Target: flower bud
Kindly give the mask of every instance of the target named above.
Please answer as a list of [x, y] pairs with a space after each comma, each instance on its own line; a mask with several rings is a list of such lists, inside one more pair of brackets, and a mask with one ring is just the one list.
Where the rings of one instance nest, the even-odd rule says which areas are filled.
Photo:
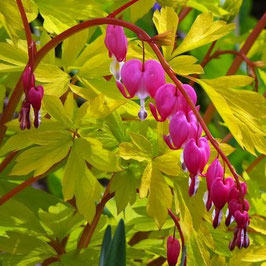
[[180, 251], [180, 245], [178, 239], [176, 239], [172, 236], [169, 236], [167, 240], [167, 259], [169, 266], [175, 266], [178, 260], [179, 255]]
[[123, 27], [115, 25], [108, 25], [107, 27], [105, 40], [105, 44], [107, 48], [109, 51], [109, 55], [110, 57], [114, 56], [118, 62], [122, 62], [125, 58], [127, 53], [127, 39], [125, 35]]
[[30, 89], [31, 88], [35, 86], [35, 77], [33, 73], [32, 74], [32, 69], [31, 67], [27, 65], [23, 73], [22, 78], [24, 92], [27, 96], [27, 94]]

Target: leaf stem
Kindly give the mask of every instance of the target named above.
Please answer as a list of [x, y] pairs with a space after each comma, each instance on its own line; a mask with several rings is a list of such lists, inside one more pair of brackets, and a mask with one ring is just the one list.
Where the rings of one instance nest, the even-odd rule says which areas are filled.
[[266, 155], [262, 154], [258, 157], [247, 167], [246, 172], [249, 173], [253, 170], [255, 166], [256, 166], [266, 157], [264, 156]]
[[[239, 52], [240, 54], [245, 55], [246, 55], [260, 34], [265, 27], [266, 25], [266, 11], [260, 20], [259, 20], [257, 24], [248, 37]], [[232, 75], [236, 73], [243, 60], [243, 59], [239, 54], [234, 60], [226, 75]], [[210, 122], [215, 112], [215, 107], [213, 103], [210, 103], [204, 115], [204, 119], [207, 125]]]
[[83, 248], [87, 248], [95, 230], [101, 216], [106, 203], [114, 196], [114, 193], [109, 193], [109, 185], [106, 190], [105, 194], [100, 202], [97, 206], [96, 209], [96, 213], [90, 225], [88, 222], [83, 231], [80, 239], [78, 243], [77, 249], [79, 250]]
[[26, 188], [31, 185], [39, 179], [43, 178], [44, 177], [52, 170], [57, 166], [64, 160], [68, 157], [68, 154], [65, 158], [55, 164], [49, 169], [44, 173], [40, 175], [33, 177], [30, 178], [24, 181], [20, 184], [12, 189], [0, 198], [0, 206], [2, 205], [11, 198], [13, 197]]
[[33, 41], [31, 36], [31, 32], [27, 17], [22, 3], [21, 0], [16, 0], [21, 16], [25, 32], [26, 36], [28, 49], [29, 57], [30, 57], [31, 52], [30, 48], [31, 49]]
[[1, 163], [0, 166], [0, 174], [1, 174], [13, 159], [16, 155], [17, 155], [18, 151], [12, 151], [14, 152], [10, 152], [4, 159]]

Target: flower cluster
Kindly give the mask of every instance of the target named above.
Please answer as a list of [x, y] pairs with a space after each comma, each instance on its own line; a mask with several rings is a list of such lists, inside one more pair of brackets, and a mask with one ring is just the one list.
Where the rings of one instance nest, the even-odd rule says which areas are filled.
[[[230, 250], [234, 249], [236, 245], [240, 248], [244, 247], [248, 247], [249, 243], [247, 232], [247, 228], [249, 224], [249, 217], [247, 212], [249, 208], [249, 204], [244, 198], [247, 188], [245, 183], [236, 183], [232, 177], [224, 178], [224, 171], [217, 157], [211, 164], [207, 170], [206, 174], [202, 174], [210, 156], [210, 147], [207, 138], [202, 136], [202, 128], [188, 103], [183, 95], [175, 85], [166, 82], [164, 70], [159, 62], [155, 60], [148, 60], [145, 62], [135, 59], [130, 60], [124, 63], [127, 51], [127, 41], [122, 27], [112, 25], [107, 27], [105, 43], [109, 51], [109, 55], [113, 57], [114, 61], [111, 65], [111, 72], [114, 76], [116, 80], [116, 85], [124, 97], [131, 98], [137, 96], [140, 100], [141, 107], [138, 115], [141, 120], [146, 119], [147, 115], [145, 108], [145, 100], [148, 96], [154, 99], [155, 105], [150, 102], [149, 106], [150, 110], [154, 117], [159, 123], [169, 119], [169, 135], [163, 137], [170, 149], [177, 150], [182, 148], [181, 161], [184, 171], [189, 171], [189, 195], [192, 196], [196, 194], [199, 184], [199, 176], [206, 177], [207, 191], [204, 196], [204, 201], [208, 212], [214, 204], [213, 219], [213, 227], [216, 228], [220, 223], [223, 213], [222, 208], [228, 203], [228, 213], [225, 223], [227, 227], [230, 224], [235, 220], [237, 224], [233, 239], [229, 246]], [[179, 244], [177, 240], [169, 237], [167, 247], [169, 265], [175, 265], [175, 256], [170, 254], [180, 254], [171, 250], [180, 250]], [[195, 107], [199, 110], [199, 106], [196, 106], [197, 100], [197, 95], [193, 87], [187, 84], [181, 85], [191, 99]]]
[[222, 210], [226, 203], [228, 204], [227, 215], [225, 222], [226, 226], [228, 226], [235, 220], [237, 224], [234, 235], [233, 239], [229, 246], [230, 250], [234, 249], [236, 245], [240, 248], [245, 247], [246, 249], [249, 245], [249, 240], [247, 232], [247, 228], [249, 224], [249, 217], [247, 212], [249, 209], [249, 202], [243, 197], [247, 192], [247, 188], [246, 183], [243, 182], [238, 184], [235, 183], [232, 177], [224, 178], [224, 171], [217, 157], [208, 168], [206, 175], [207, 191], [204, 196], [204, 199], [207, 211], [211, 209], [212, 205], [216, 206], [213, 211], [213, 227], [216, 228], [220, 224], [223, 214]]
[[44, 92], [43, 87], [39, 85], [37, 87], [35, 84], [35, 77], [30, 66], [27, 66], [24, 72], [22, 77], [24, 93], [25, 93], [25, 98], [23, 102], [22, 103], [21, 112], [20, 110], [19, 117], [20, 127], [22, 130], [27, 129], [25, 128], [30, 129], [31, 125], [30, 113], [31, 107], [33, 108], [34, 112], [34, 128], [38, 128], [40, 124], [40, 118], [39, 111], [41, 107], [41, 103], [43, 96]]

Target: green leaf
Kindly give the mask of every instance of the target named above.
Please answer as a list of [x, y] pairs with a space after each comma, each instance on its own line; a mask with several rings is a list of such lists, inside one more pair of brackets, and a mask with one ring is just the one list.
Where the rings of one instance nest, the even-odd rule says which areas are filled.
[[23, 70], [26, 64], [27, 60], [27, 52], [25, 48], [25, 50], [20, 47], [15, 47], [14, 45], [7, 43], [0, 42], [0, 59], [9, 64], [8, 66], [10, 66], [10, 64], [17, 66], [21, 67], [21, 70]]
[[54, 65], [44, 64], [40, 64], [36, 70], [35, 72], [36, 80], [44, 83], [43, 85], [45, 94], [48, 95], [53, 95], [59, 97], [65, 93], [68, 88], [70, 79], [69, 75], [63, 71], [58, 67]]
[[76, 148], [79, 153], [83, 158], [85, 160], [93, 166], [102, 171], [106, 172], [112, 172], [121, 171], [121, 169], [119, 165], [119, 160], [118, 156], [114, 153], [108, 150], [102, 148], [102, 143], [96, 139], [92, 138], [80, 138], [75, 141]]
[[104, 266], [114, 266], [112, 265], [121, 266], [125, 266], [126, 264], [126, 247], [125, 232], [125, 228], [124, 221], [121, 219], [118, 225], [113, 239], [111, 243], [111, 245], [106, 256], [106, 260]]
[[135, 22], [142, 17], [147, 13], [149, 12], [149, 11], [153, 6], [155, 2], [155, 0], [140, 0], [130, 7], [130, 18], [133, 23]]
[[[21, 39], [21, 31], [23, 31], [23, 25], [19, 11], [17, 7], [17, 4], [15, 0], [3, 0], [5, 1], [1, 1], [0, 10], [0, 21], [9, 35], [12, 40], [16, 43]], [[28, 21], [31, 22], [36, 18], [38, 14], [38, 10], [36, 5], [33, 1], [29, 0], [23, 0], [22, 2], [25, 10]]]
[[146, 153], [141, 150], [133, 144], [132, 143], [124, 142], [119, 145], [119, 156], [126, 160], [130, 160], [131, 159], [141, 162], [146, 161], [150, 161], [151, 159]]
[[172, 35], [171, 41], [171, 45], [166, 47], [164, 46], [162, 47], [164, 56], [167, 59], [169, 59], [174, 48], [174, 46], [176, 34], [178, 23], [179, 20], [177, 14], [172, 7], [166, 7], [165, 8], [161, 8], [161, 10], [156, 10], [153, 15], [153, 21], [156, 27], [158, 33], [160, 34], [164, 33], [168, 31], [171, 31]]
[[26, 255], [30, 253], [32, 255], [30, 256], [37, 255], [41, 255], [44, 260], [45, 258], [55, 256], [56, 254], [55, 250], [47, 243], [44, 241], [34, 236], [31, 236], [25, 233], [10, 231], [7, 232], [7, 237], [0, 237], [0, 249], [8, 253], [20, 255]]
[[239, 12], [240, 9], [242, 4], [243, 0], [226, 0], [223, 5], [223, 9], [224, 9], [229, 12], [229, 13], [230, 14], [222, 16], [228, 21], [232, 21]]
[[136, 180], [133, 174], [129, 171], [124, 171], [114, 175], [112, 179], [110, 191], [115, 193], [115, 198], [117, 209], [118, 214], [125, 209], [129, 202], [132, 206], [133, 205], [136, 199], [136, 186], [137, 188]]
[[58, 5], [54, 8], [54, 0], [48, 0], [44, 1], [40, 0], [35, 0], [35, 1], [39, 8], [41, 14], [44, 19], [43, 27], [49, 32], [58, 34], [72, 26], [76, 25], [78, 20], [86, 20], [93, 17], [98, 17], [105, 16], [105, 14], [98, 6], [93, 0], [89, 1], [81, 0], [77, 2], [74, 0], [63, 1], [56, 4]]
[[75, 61], [77, 57], [78, 56], [85, 45], [88, 39], [89, 35], [89, 31], [87, 30], [83, 30], [73, 35], [64, 41], [62, 47], [62, 60], [65, 71], [69, 72], [68, 66], [69, 67], [74, 66]]
[[100, 186], [97, 180], [88, 168], [85, 161], [80, 154], [80, 150], [78, 148], [78, 139], [76, 139], [73, 146], [66, 165], [63, 180], [62, 182], [64, 199], [69, 200], [75, 196], [78, 209], [81, 214], [85, 217], [87, 221], [91, 222], [95, 214], [96, 209], [95, 206], [95, 201], [99, 200], [100, 196]]
[[33, 233], [44, 234], [45, 234], [45, 231], [41, 225], [39, 221], [37, 216], [34, 214], [32, 210], [31, 210], [21, 202], [17, 200], [13, 199], [9, 199], [6, 203], [0, 206], [0, 223], [2, 228], [7, 227], [11, 227], [14, 229], [22, 229], [26, 230], [29, 235]]
[[66, 128], [71, 127], [72, 123], [72, 122], [68, 116], [65, 111], [62, 103], [58, 97], [49, 95], [45, 95], [43, 99], [43, 102], [45, 110], [54, 118], [58, 121], [62, 123]]
[[77, 125], [82, 127], [88, 124], [91, 120], [93, 118], [95, 119], [104, 118], [113, 112], [117, 108], [125, 103], [125, 101], [117, 100], [112, 100], [107, 101], [107, 100], [103, 94], [101, 94], [86, 102], [80, 107], [77, 115], [75, 119], [75, 121]]
[[[53, 65], [55, 64], [55, 49], [53, 49], [47, 53], [44, 57], [41, 62], [46, 64]], [[51, 38], [49, 34], [45, 31], [43, 31], [41, 35], [40, 42], [40, 48], [41, 48], [45, 45], [50, 41], [51, 41]]]
[[102, 244], [100, 256], [99, 262], [99, 266], [104, 266], [104, 264], [107, 259], [107, 254], [111, 244], [112, 238], [112, 234], [111, 227], [112, 226], [108, 225], [105, 231], [105, 232]]
[[180, 160], [181, 151], [180, 150], [178, 151], [173, 151], [169, 152], [157, 157], [153, 160], [154, 163], [159, 170], [164, 173], [171, 176], [178, 176], [182, 171]]
[[[6, 95], [6, 87], [2, 84], [0, 84], [0, 111], [2, 112], [4, 106], [4, 102]], [[1, 65], [0, 68], [1, 70]]]
[[58, 203], [57, 205], [49, 207], [48, 211], [39, 210], [39, 216], [41, 221], [47, 229], [48, 232], [55, 238], [59, 239], [59, 241], [62, 241], [64, 237], [71, 233], [74, 230], [80, 226], [84, 221], [83, 217], [77, 212], [75, 212], [73, 208], [68, 207], [64, 204], [62, 203]]
[[157, 223], [158, 229], [162, 227], [167, 217], [168, 213], [168, 208], [171, 208], [172, 202], [172, 193], [163, 176], [154, 164], [150, 163], [145, 170], [145, 177], [143, 173], [140, 190], [140, 198], [147, 194], [147, 188], [149, 191], [149, 195], [147, 207], [147, 214], [155, 219], [156, 225]]
[[226, 78], [219, 78], [212, 80], [196, 80], [204, 89], [208, 95], [234, 137], [243, 149], [244, 148], [251, 153], [255, 155], [255, 148], [261, 153], [266, 153], [266, 147], [265, 132], [262, 126], [262, 121], [266, 112], [265, 105], [265, 100], [263, 96], [253, 91], [233, 89], [228, 87], [230, 83], [233, 84], [233, 81], [237, 81], [234, 86], [244, 85], [248, 85], [252, 79], [248, 78], [244, 78], [241, 76], [229, 76]]
[[34, 147], [27, 150], [23, 152], [15, 159], [16, 163], [13, 169], [11, 170], [10, 175], [26, 175], [34, 171], [34, 176], [40, 175], [44, 173], [48, 170], [55, 164], [59, 162], [64, 159], [67, 155], [72, 144], [71, 134], [65, 136], [64, 140], [63, 138], [53, 145], [47, 145]]
[[201, 74], [205, 72], [204, 71], [200, 64], [194, 64], [198, 61], [197, 60], [195, 57], [187, 55], [183, 55], [175, 57], [168, 62], [176, 74], [181, 75], [197, 74]]
[[214, 41], [221, 38], [226, 35], [230, 32], [235, 28], [235, 24], [226, 24], [226, 22], [219, 20], [217, 21], [213, 21], [213, 17], [211, 13], [203, 13], [198, 15], [186, 37], [173, 53], [173, 56], [189, 51], [201, 46], [205, 45]]
[[131, 139], [134, 145], [149, 156], [151, 157], [152, 155], [152, 145], [150, 141], [142, 135], [140, 134], [134, 133], [130, 132], [132, 133], [129, 133]]
[[216, 1], [203, 0], [199, 1], [195, 0], [188, 0], [187, 2], [186, 0], [186, 5], [196, 9], [202, 12], [210, 12], [216, 17], [222, 17], [225, 15], [229, 14], [228, 11], [221, 7], [221, 5], [220, 1]]

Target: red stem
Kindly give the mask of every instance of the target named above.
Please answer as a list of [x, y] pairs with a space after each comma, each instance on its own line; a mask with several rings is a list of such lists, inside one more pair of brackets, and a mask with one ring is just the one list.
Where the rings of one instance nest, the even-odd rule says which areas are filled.
[[9, 164], [17, 154], [18, 152], [19, 151], [14, 151], [10, 153], [9, 153], [1, 163], [0, 166], [0, 172], [1, 174], [4, 170]]
[[88, 223], [85, 227], [83, 231], [80, 239], [78, 243], [78, 247], [77, 247], [79, 250], [83, 248], [87, 248], [90, 241], [92, 237], [100, 218], [102, 214], [104, 208], [106, 204], [114, 195], [114, 193], [112, 193], [110, 194], [109, 192], [104, 195], [101, 201], [97, 206], [96, 209], [96, 213], [91, 224]]
[[189, 13], [192, 9], [191, 7], [187, 7], [185, 8], [180, 12], [179, 19], [179, 23], [181, 23], [181, 22]]
[[[32, 42], [31, 32], [27, 17], [22, 3], [21, 0], [16, 0], [21, 16], [25, 32], [27, 41], [28, 48], [29, 50], [32, 45], [33, 41]], [[29, 56], [30, 54], [30, 49], [29, 51]]]
[[265, 157], [265, 155], [263, 154], [261, 155], [254, 160], [248, 167], [246, 170], [247, 173], [249, 173], [253, 170], [255, 166], [259, 164]]
[[[264, 14], [250, 34], [246, 40], [244, 44], [240, 50], [239, 53], [243, 55], [246, 55], [260, 34], [265, 27], [266, 25], [266, 11]], [[232, 75], [236, 73], [239, 67], [243, 60], [242, 61], [242, 57], [238, 55], [234, 60], [232, 64], [227, 73], [227, 75]], [[207, 125], [210, 122], [215, 112], [215, 107], [213, 103], [210, 103], [204, 115], [204, 119]]]
[[[212, 43], [203, 59], [200, 65], [204, 68], [209, 61], [210, 56], [212, 51], [213, 50], [216, 43], [216, 41], [212, 42]], [[194, 85], [195, 81], [191, 80], [190, 79], [189, 85], [192, 86]], [[199, 77], [199, 75], [192, 75], [195, 77]]]
[[38, 175], [40, 176], [32, 177], [26, 180], [11, 190], [2, 197], [0, 199], [0, 206], [2, 205], [11, 198], [13, 197], [21, 191], [35, 182], [39, 179], [43, 177], [45, 175]]

